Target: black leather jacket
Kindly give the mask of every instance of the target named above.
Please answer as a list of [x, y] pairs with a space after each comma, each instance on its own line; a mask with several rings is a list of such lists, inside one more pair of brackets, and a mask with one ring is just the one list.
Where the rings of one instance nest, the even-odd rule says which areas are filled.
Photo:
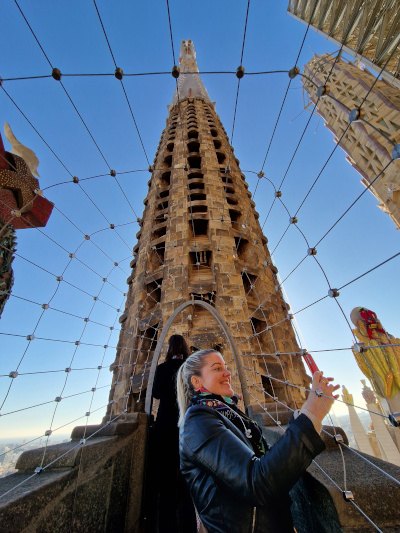
[[196, 507], [205, 526], [209, 533], [281, 533], [293, 530], [290, 516], [288, 492], [311, 463], [312, 459], [325, 449], [325, 445], [308, 418], [302, 414], [296, 419], [292, 418], [288, 428], [279, 441], [269, 449], [263, 457], [257, 458], [244, 434], [235, 427], [232, 422], [214, 409], [196, 404], [188, 409], [180, 430], [180, 467], [188, 484]]

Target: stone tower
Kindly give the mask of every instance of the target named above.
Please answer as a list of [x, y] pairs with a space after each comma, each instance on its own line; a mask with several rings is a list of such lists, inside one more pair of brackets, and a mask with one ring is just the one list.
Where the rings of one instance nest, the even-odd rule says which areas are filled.
[[367, 67], [379, 73], [384, 66], [382, 77], [400, 89], [400, 41], [399, 36], [400, 26], [399, 5], [397, 1], [387, 0], [350, 0], [337, 2], [330, 0], [290, 0], [288, 7], [288, 14], [300, 21], [310, 26], [318, 33], [339, 46], [343, 45], [343, 51], [362, 61]]
[[[272, 382], [260, 374], [270, 374], [276, 378], [304, 386], [308, 383], [293, 329], [288, 305], [284, 300], [277, 278], [277, 268], [272, 262], [246, 181], [215, 108], [199, 76], [193, 42], [182, 41], [180, 57], [180, 74], [153, 165], [149, 169], [151, 176], [143, 214], [131, 264], [132, 272], [127, 281], [129, 287], [125, 310], [120, 319], [122, 329], [116, 359], [111, 368], [113, 375], [108, 415], [118, 414], [124, 408], [134, 411], [143, 409], [143, 391], [147, 384], [148, 372], [161, 330], [174, 311], [184, 302], [202, 300], [212, 305], [227, 322], [241, 355], [252, 355], [242, 359], [249, 379], [248, 387], [254, 400], [270, 402], [276, 397], [292, 406], [303, 404], [304, 392], [286, 386], [281, 382]], [[170, 333], [183, 334], [192, 349], [215, 348], [222, 352], [229, 365], [230, 358], [221, 329], [208, 311], [194, 305], [185, 309], [174, 323]], [[236, 378], [233, 364], [230, 368]], [[263, 388], [268, 392], [264, 399]]]
[[[370, 92], [370, 90], [376, 78], [366, 69], [361, 69], [358, 65], [345, 61], [342, 57], [338, 60], [330, 54], [316, 55], [304, 66], [304, 74], [309, 78], [303, 77], [302, 84], [312, 103], [317, 103], [317, 112], [325, 121], [325, 126], [333, 133], [335, 142], [341, 139], [340, 146], [347, 154], [347, 160], [362, 176], [361, 183], [367, 187], [379, 174], [378, 178], [369, 189], [379, 201], [379, 207], [391, 217], [399, 230], [400, 226], [400, 159], [391, 162], [394, 145], [400, 144], [400, 89], [382, 80], [377, 80]], [[349, 113], [359, 108], [368, 92], [368, 98], [363, 105], [360, 120], [355, 120], [349, 125]], [[317, 93], [318, 87], [324, 86], [329, 75], [327, 94], [318, 99]], [[346, 133], [342, 136], [348, 126]]]

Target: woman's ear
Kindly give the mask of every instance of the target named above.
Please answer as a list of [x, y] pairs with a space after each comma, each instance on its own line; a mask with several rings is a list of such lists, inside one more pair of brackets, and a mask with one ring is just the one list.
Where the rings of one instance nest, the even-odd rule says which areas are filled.
[[192, 376], [191, 378], [191, 382], [193, 386], [194, 389], [196, 390], [200, 389], [201, 384], [200, 379], [198, 376]]

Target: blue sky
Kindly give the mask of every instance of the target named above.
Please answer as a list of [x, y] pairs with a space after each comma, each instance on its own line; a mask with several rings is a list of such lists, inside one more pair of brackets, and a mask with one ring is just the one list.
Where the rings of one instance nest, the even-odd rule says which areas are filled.
[[[18, 140], [35, 151], [39, 159], [40, 186], [56, 207], [46, 228], [19, 230], [14, 287], [0, 322], [0, 376], [13, 371], [25, 352], [20, 373], [63, 369], [68, 366], [91, 369], [70, 372], [63, 396], [88, 391], [99, 381], [93, 398], [91, 424], [99, 421], [104, 414], [111, 377], [107, 367], [113, 361], [118, 340], [118, 319], [123, 303], [132, 252], [149, 180], [148, 160], [152, 163], [176, 83], [171, 75], [125, 76], [124, 83], [147, 156], [144, 152], [120, 85], [113, 76], [65, 76], [69, 74], [113, 74], [115, 68], [93, 4], [76, 0], [57, 2], [20, 0], [20, 6], [52, 65], [61, 70], [63, 83], [101, 151], [102, 156], [58, 82], [50, 78], [3, 82], [3, 87], [69, 171], [65, 169], [5, 93], [0, 89], [0, 123], [9, 122]], [[400, 251], [399, 235], [389, 217], [376, 207], [377, 201], [368, 191], [318, 247], [318, 258], [333, 288], [341, 286]], [[117, 65], [127, 73], [170, 72], [173, 64], [166, 3], [99, 0], [98, 5]], [[240, 61], [247, 1], [170, 2], [175, 57], [177, 61], [182, 38], [194, 41], [200, 71], [235, 71]], [[232, 146], [253, 193], [289, 80], [287, 74], [244, 76], [241, 84]], [[251, 0], [243, 61], [247, 73], [291, 69], [294, 65], [306, 28], [286, 14], [287, 2]], [[338, 148], [298, 215], [298, 226], [314, 245], [363, 190], [359, 176], [345, 160], [345, 153]], [[1, 414], [50, 400], [47, 405], [0, 417], [1, 436], [40, 435], [48, 428], [54, 413], [54, 399], [63, 387], [66, 375], [64, 371], [20, 376], [15, 380]], [[3, 2], [0, 26], [1, 78], [49, 75], [52, 70], [13, 1]], [[341, 291], [339, 301], [348, 319], [352, 308], [361, 305], [375, 310], [389, 332], [400, 337], [397, 303], [400, 295], [398, 258]], [[332, 135], [314, 115], [282, 188], [282, 199], [290, 212], [295, 212], [335, 146]], [[265, 174], [276, 186], [280, 183], [310, 114], [304, 110], [300, 80], [292, 83], [265, 165]], [[309, 351], [351, 347], [353, 336], [335, 301], [329, 297], [296, 316]], [[328, 284], [312, 258], [306, 259], [284, 285], [294, 313], [327, 294]], [[350, 389], [359, 405], [365, 406], [359, 393], [361, 376], [350, 350], [323, 352], [314, 356], [320, 368]], [[235, 74], [203, 74], [202, 78], [229, 136], [231, 136], [237, 84]], [[273, 254], [282, 279], [299, 263], [308, 249], [298, 230], [291, 227]], [[53, 424], [56, 428], [90, 410], [91, 391], [59, 403]], [[272, 252], [286, 228], [289, 216], [282, 206], [276, 202], [264, 227]], [[310, 30], [297, 65], [301, 67], [316, 53], [334, 52], [336, 47]], [[273, 200], [273, 187], [262, 179], [253, 198], [262, 224]], [[11, 380], [0, 377], [0, 401], [4, 398]], [[68, 341], [36, 340], [29, 343], [24, 338], [36, 328], [35, 337]], [[40, 308], [56, 292], [50, 305], [63, 312]], [[116, 169], [118, 181], [129, 203], [108, 168]], [[79, 185], [72, 183], [71, 175], [80, 177]], [[55, 276], [64, 272], [59, 288]], [[90, 345], [74, 346], [77, 339]], [[347, 410], [338, 405], [338, 415]], [[119, 227], [109, 230], [110, 222]], [[76, 253], [71, 261], [67, 253]]]

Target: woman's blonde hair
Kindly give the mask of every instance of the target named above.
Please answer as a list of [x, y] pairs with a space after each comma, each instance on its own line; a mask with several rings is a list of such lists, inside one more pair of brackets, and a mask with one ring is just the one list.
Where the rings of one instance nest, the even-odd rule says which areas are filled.
[[193, 396], [195, 391], [191, 381], [192, 376], [200, 376], [202, 368], [206, 365], [206, 356], [212, 353], [215, 353], [221, 355], [218, 351], [210, 349], [198, 351], [189, 356], [184, 363], [179, 369], [177, 376], [177, 397], [180, 415], [179, 417], [178, 426], [180, 426], [183, 420], [185, 414], [189, 406], [190, 401]]

